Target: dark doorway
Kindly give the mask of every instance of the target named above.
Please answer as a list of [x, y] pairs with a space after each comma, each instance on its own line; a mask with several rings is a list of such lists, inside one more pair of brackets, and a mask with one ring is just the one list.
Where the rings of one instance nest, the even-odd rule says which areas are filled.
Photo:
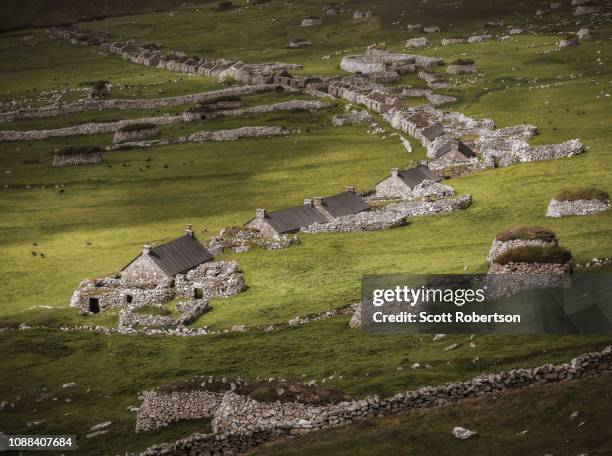
[[128, 304], [132, 303], [133, 299], [133, 296], [131, 295], [126, 295], [126, 301]]
[[203, 289], [201, 288], [195, 288], [194, 291], [194, 299], [203, 299]]
[[99, 298], [91, 297], [89, 299], [89, 311], [96, 314], [100, 312], [99, 302]]

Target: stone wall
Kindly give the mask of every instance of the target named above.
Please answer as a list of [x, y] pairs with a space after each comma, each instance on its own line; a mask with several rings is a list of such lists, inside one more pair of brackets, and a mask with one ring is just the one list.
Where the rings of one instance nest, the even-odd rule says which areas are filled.
[[587, 200], [583, 199], [571, 201], [559, 201], [555, 199], [552, 199], [549, 204], [546, 213], [547, 218], [548, 217], [583, 216], [592, 214], [610, 209], [610, 200]]
[[360, 111], [353, 109], [348, 112], [344, 114], [335, 115], [332, 119], [332, 126], [341, 126], [361, 124], [368, 124], [373, 122], [374, 120], [367, 110], [362, 110]]
[[425, 216], [440, 213], [452, 212], [469, 208], [472, 202], [472, 198], [471, 194], [464, 195], [448, 198], [439, 199], [432, 201], [425, 200], [409, 201], [389, 204], [386, 208], [387, 211], [395, 212], [405, 217], [414, 216]]
[[465, 382], [453, 382], [438, 386], [425, 386], [383, 399], [373, 397], [326, 406], [315, 406], [297, 403], [262, 403], [229, 391], [224, 394], [213, 419], [213, 434], [196, 434], [173, 443], [157, 445], [142, 452], [138, 456], [192, 456], [196, 454], [234, 455], [242, 453], [276, 436], [285, 434], [301, 434], [360, 421], [369, 418], [408, 412], [412, 410], [442, 406], [470, 399], [497, 394], [502, 391], [518, 389], [535, 385], [543, 385], [589, 377], [612, 374], [612, 345], [598, 352], [583, 354], [566, 363], [556, 365], [547, 364], [532, 368], [518, 368], [493, 374], [483, 374]]
[[505, 390], [522, 388], [527, 386], [553, 383], [585, 377], [612, 373], [612, 346], [606, 348], [600, 352], [581, 355], [568, 363], [557, 365], [548, 364], [533, 368], [518, 368], [495, 374], [484, 374], [465, 382], [453, 382], [438, 386], [427, 386], [383, 399], [376, 397], [324, 406], [314, 406], [298, 403], [264, 403], [230, 392], [226, 392], [213, 419], [213, 429], [216, 433], [231, 434], [247, 434], [251, 432], [270, 432], [279, 431], [292, 434], [298, 434], [346, 424], [372, 417], [406, 412], [414, 409], [435, 407], [471, 398], [494, 394]]
[[372, 73], [381, 72], [385, 71], [385, 65], [383, 62], [379, 62], [371, 61], [367, 59], [362, 55], [352, 55], [343, 57], [340, 64], [340, 68], [344, 71], [351, 73], [358, 73], [367, 74]]
[[153, 390], [141, 393], [141, 397], [143, 401], [137, 413], [136, 422], [136, 432], [145, 432], [165, 427], [171, 423], [183, 420], [190, 420], [211, 417], [213, 413], [218, 407], [221, 401], [223, 393], [208, 392], [204, 390], [186, 391], [178, 391], [166, 393]]
[[238, 86], [212, 91], [179, 96], [155, 99], [141, 99], [133, 100], [125, 99], [81, 100], [66, 105], [26, 109], [20, 109], [15, 111], [0, 113], [0, 123], [4, 123], [29, 118], [41, 118], [52, 117], [67, 114], [92, 110], [103, 110], [116, 109], [120, 110], [141, 109], [155, 109], [173, 107], [182, 105], [193, 104], [223, 96], [240, 95], [245, 95], [275, 90], [277, 86], [273, 84], [260, 84], [256, 85], [250, 85]]
[[92, 153], [80, 154], [67, 154], [55, 153], [53, 159], [52, 166], [58, 167], [63, 166], [83, 164], [100, 163], [102, 162], [102, 157], [101, 152], [90, 152]]
[[302, 232], [311, 233], [334, 232], [345, 232], [374, 231], [388, 229], [406, 225], [407, 223], [406, 218], [394, 212], [390, 212], [383, 210], [375, 210], [339, 217], [326, 223], [310, 225], [301, 229]]
[[[56, 137], [62, 137], [78, 135], [88, 135], [103, 134], [115, 132], [122, 127], [132, 124], [139, 123], [150, 123], [158, 125], [169, 124], [179, 122], [182, 120], [181, 116], [164, 116], [160, 117], [156, 117], [126, 120], [114, 122], [100, 123], [89, 123], [55, 129], [43, 130], [21, 131], [0, 131], [0, 141], [21, 141], [38, 140]], [[124, 133], [138, 133], [136, 132], [121, 132]]]
[[402, 180], [398, 177], [393, 175], [376, 184], [376, 196], [382, 198], [405, 198], [411, 196], [411, 188]]
[[208, 299], [218, 297], [228, 297], [239, 293], [245, 290], [246, 286], [244, 278], [242, 274], [238, 272], [238, 263], [234, 261], [219, 261], [205, 263], [189, 271], [185, 274], [178, 274], [175, 279], [175, 286], [177, 294], [190, 297], [194, 297], [196, 288], [201, 290], [203, 299]]

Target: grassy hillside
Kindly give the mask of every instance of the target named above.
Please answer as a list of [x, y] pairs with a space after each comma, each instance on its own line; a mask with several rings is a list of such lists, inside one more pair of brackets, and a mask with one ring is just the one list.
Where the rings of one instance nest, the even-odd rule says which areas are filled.
[[[484, 32], [486, 22], [497, 18], [514, 25], [550, 24], [549, 33], [514, 35], [505, 42], [427, 48], [420, 53], [452, 59], [474, 58], [481, 74], [453, 78], [454, 87], [446, 92], [459, 100], [444, 108], [495, 120], [499, 127], [532, 122], [541, 132], [532, 143], [545, 144], [581, 138], [587, 152], [576, 158], [511, 166], [449, 181], [458, 192], [473, 194], [473, 207], [455, 214], [412, 219], [406, 227], [381, 232], [301, 235], [301, 244], [279, 251], [256, 250], [219, 257], [237, 260], [250, 288], [236, 297], [219, 300], [194, 325], [225, 329], [237, 324], [253, 325], [279, 322], [358, 301], [361, 275], [367, 273], [452, 273], [485, 271], [485, 257], [496, 232], [515, 225], [539, 225], [551, 228], [579, 262], [612, 256], [612, 211], [586, 217], [544, 218], [549, 199], [561, 190], [587, 186], [612, 191], [609, 117], [612, 86], [610, 24], [601, 24], [576, 48], [555, 52], [558, 32], [579, 30], [567, 5], [553, 15], [536, 22], [535, 11], [551, 2], [484, 2], [350, 1], [343, 16], [323, 16], [324, 26], [304, 29], [297, 26], [304, 15], [321, 15], [322, 1], [309, 0], [295, 5], [273, 0], [264, 5], [216, 13], [209, 4], [151, 13], [136, 1], [113, 7], [117, 14], [141, 13], [80, 24], [84, 27], [109, 30], [113, 37], [159, 42], [169, 49], [256, 62], [277, 60], [304, 63], [303, 72], [341, 74], [338, 65], [343, 55], [362, 51], [369, 43], [385, 41], [395, 51], [403, 50], [403, 40], [419, 35], [404, 28], [409, 23], [441, 26], [442, 32], [428, 37], [437, 43], [442, 36]], [[368, 134], [366, 126], [331, 128], [331, 116], [345, 108], [340, 101], [329, 109], [314, 113], [273, 113], [162, 127], [161, 137], [173, 137], [197, 130], [232, 128], [243, 125], [282, 125], [301, 128], [300, 135], [223, 143], [186, 144], [103, 153], [104, 164], [51, 168], [53, 149], [79, 144], [109, 145], [112, 134], [0, 144], [0, 326], [27, 323], [58, 326], [64, 323], [115, 325], [116, 311], [85, 318], [67, 306], [72, 292], [81, 279], [116, 272], [137, 254], [142, 244], [172, 240], [191, 222], [203, 241], [224, 227], [248, 221], [259, 206], [270, 210], [301, 204], [303, 198], [332, 194], [351, 184], [362, 190], [371, 188], [392, 169], [425, 158], [422, 146], [406, 154], [397, 136]], [[208, 422], [178, 424], [159, 433], [133, 435], [134, 417], [125, 407], [136, 404], [137, 391], [196, 374], [251, 378], [272, 376], [296, 380], [318, 379], [355, 395], [388, 394], [421, 385], [446, 382], [513, 367], [563, 361], [611, 343], [611, 336], [478, 336], [472, 349], [466, 336], [452, 336], [433, 342], [430, 335], [370, 335], [349, 329], [344, 317], [272, 333], [249, 332], [192, 338], [103, 336], [46, 331], [13, 331], [0, 334], [0, 363], [8, 374], [0, 378], [0, 400], [18, 401], [16, 407], [0, 415], [0, 427], [5, 433], [24, 429], [25, 422], [45, 420], [35, 429], [41, 433], [78, 432], [84, 454], [114, 454], [208, 429]], [[582, 446], [586, 430], [605, 437], [598, 424], [608, 416], [597, 405], [609, 384], [600, 379], [543, 391], [537, 389], [498, 399], [516, 421], [493, 420], [492, 398], [471, 418], [468, 405], [405, 418], [329, 432], [320, 444], [301, 438], [288, 451], [321, 454], [348, 451], [422, 451], [440, 440], [440, 448], [457, 443], [449, 434], [453, 424], [476, 428], [482, 437], [464, 443], [457, 453], [486, 454], [490, 447], [510, 455], [515, 443], [558, 455], [564, 452], [550, 437], [567, 432], [571, 453], [602, 451], [596, 438], [592, 447]], [[142, 67], [66, 42], [49, 40], [44, 31], [27, 29], [0, 35], [0, 110], [73, 101], [85, 96], [92, 80], [111, 80], [114, 98], [155, 98], [218, 89], [217, 81]], [[185, 106], [162, 110], [94, 111], [0, 125], [1, 130], [56, 128], [82, 123], [181, 113]], [[61, 18], [108, 14], [103, 2], [66, 3], [68, 10], [48, 2], [37, 16], [41, 23], [64, 21], [46, 13], [53, 11]], [[550, 410], [569, 407], [593, 410], [585, 427], [573, 434]], [[114, 423], [105, 442], [81, 439], [92, 425], [111, 419]], [[286, 100], [287, 94], [269, 93], [243, 98], [249, 106]], [[310, 48], [287, 50], [284, 43], [302, 36], [314, 42]], [[532, 423], [524, 443], [514, 440], [521, 420]], [[364, 21], [351, 20], [353, 9], [372, 9], [373, 17]], [[424, 86], [415, 75], [407, 75], [401, 83]], [[408, 369], [415, 362], [432, 365], [431, 369]], [[80, 384], [75, 391], [60, 388], [68, 381]], [[15, 12], [29, 3], [4, 6]], [[386, 443], [392, 438], [402, 444], [401, 450]], [[531, 407], [542, 396], [541, 407]]]

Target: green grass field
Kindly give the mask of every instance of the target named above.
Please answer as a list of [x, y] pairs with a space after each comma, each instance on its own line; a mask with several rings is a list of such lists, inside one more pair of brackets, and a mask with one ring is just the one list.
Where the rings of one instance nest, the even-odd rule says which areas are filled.
[[[330, 118], [345, 105], [340, 101], [332, 108], [313, 113], [273, 113], [164, 126], [160, 138], [247, 125], [281, 125], [301, 128], [301, 134], [278, 138], [165, 146], [103, 153], [104, 164], [51, 168], [53, 149], [78, 144], [109, 145], [113, 134], [0, 144], [0, 327], [28, 323], [57, 327], [63, 323], [115, 325], [116, 311], [87, 318], [67, 306], [72, 292], [81, 279], [114, 273], [138, 254], [142, 244], [172, 240], [191, 222], [203, 241], [224, 227], [247, 222], [259, 206], [270, 210], [301, 204], [303, 198], [337, 193], [347, 185], [369, 190], [392, 169], [425, 158], [424, 149], [412, 141], [415, 151], [407, 155], [397, 137], [368, 135], [366, 126], [332, 128]], [[466, 57], [475, 59], [481, 74], [451, 79], [457, 85], [445, 92], [459, 99], [445, 108], [494, 119], [499, 127], [532, 122], [541, 132], [532, 142], [539, 145], [581, 138], [587, 153], [574, 158], [495, 169], [448, 181], [459, 193], [472, 193], [474, 203], [468, 210], [448, 215], [410, 219], [409, 226], [382, 232], [300, 235], [301, 244], [277, 251], [258, 250], [219, 257], [238, 261], [249, 290], [232, 298], [212, 300], [212, 309], [193, 324], [225, 330], [236, 324], [254, 325], [284, 322], [294, 317], [347, 305], [358, 300], [362, 273], [453, 273], [486, 271], [486, 254], [496, 233], [512, 226], [539, 225], [552, 229], [578, 262], [612, 256], [612, 210], [591, 217], [544, 218], [548, 201], [560, 190], [593, 186], [611, 192], [610, 111], [612, 84], [610, 24], [600, 24], [579, 47], [551, 53], [560, 31], [579, 29], [578, 24], [554, 25], [573, 16], [566, 5], [551, 25], [550, 34], [521, 34], [502, 42], [427, 48], [420, 53], [452, 59]], [[154, 338], [61, 333], [54, 330], [0, 333], [0, 357], [5, 375], [0, 378], [0, 401], [22, 397], [16, 408], [0, 416], [0, 431], [23, 431], [26, 421], [46, 420], [36, 429], [50, 433], [75, 430], [81, 438], [93, 424], [109, 419], [114, 422], [107, 444], [83, 440], [85, 454], [113, 454], [207, 430], [208, 423], [183, 423], [154, 434], [133, 435], [134, 417], [125, 407], [137, 403], [136, 392], [173, 380], [201, 374], [253, 379], [259, 375], [301, 380], [336, 375], [331, 384], [354, 395], [387, 394], [422, 385], [467, 378], [512, 367], [565, 361], [580, 353], [609, 345], [611, 336], [478, 336], [476, 350], [466, 346], [467, 336], [451, 336], [433, 343], [430, 336], [366, 335], [348, 328], [346, 317], [267, 334], [257, 332], [188, 338]], [[169, 1], [160, 12], [145, 12], [139, 2], [115, 8], [116, 17], [81, 24], [83, 28], [108, 29], [114, 38], [161, 42], [168, 49], [253, 62], [280, 61], [304, 63], [303, 73], [341, 74], [338, 65], [343, 54], [360, 52], [371, 43], [385, 41], [395, 51], [402, 51], [402, 41], [418, 35], [405, 29], [407, 23], [437, 24], [443, 31], [428, 38], [483, 32], [487, 21], [497, 19], [522, 26], [549, 2], [437, 2], [347, 2], [348, 9], [372, 9], [372, 19], [353, 22], [351, 13], [323, 17], [323, 27], [298, 28], [302, 16], [322, 14], [319, 0], [290, 5], [274, 0], [264, 5], [216, 13], [209, 2], [178, 9]], [[0, 34], [0, 101], [6, 111], [11, 100], [34, 106], [49, 104], [48, 91], [65, 89], [61, 101], [73, 101], [85, 95], [89, 82], [105, 78], [116, 85], [111, 98], [156, 98], [219, 89], [211, 78], [191, 77], [132, 64], [85, 47], [48, 39], [43, 29], [27, 29]], [[187, 105], [165, 110], [95, 111], [2, 124], [1, 130], [31, 130], [183, 112]], [[316, 447], [307, 438], [286, 451], [342, 454], [339, 448], [368, 448], [357, 439], [354, 446], [344, 445], [349, 431], [333, 431]], [[38, 24], [55, 23], [78, 17], [109, 14], [106, 8], [61, 9], [70, 2], [58, 2], [51, 15], [42, 12]], [[450, 438], [449, 423], [470, 412], [466, 404], [458, 411], [423, 412], [434, 428]], [[474, 421], [483, 430], [481, 438], [465, 443], [465, 453], [489, 454], [482, 447], [505, 423]], [[437, 440], [434, 434], [421, 428], [402, 443], [418, 454]], [[358, 429], [363, 438], [383, 428], [394, 436], [415, 423], [401, 419]], [[285, 101], [288, 94], [268, 93], [243, 97], [246, 106]], [[583, 403], [591, 403], [610, 384], [591, 380]], [[566, 399], [578, 386], [563, 386], [549, 393], [551, 405]], [[313, 46], [296, 50], [283, 48], [288, 39], [309, 38]], [[540, 420], [541, 432], [532, 438], [557, 455]], [[500, 454], [511, 454], [513, 439], [499, 434]], [[432, 364], [432, 369], [397, 371], [415, 362]], [[518, 412], [534, 390], [510, 401]], [[409, 74], [401, 82], [422, 87], [423, 81]], [[76, 392], [61, 389], [61, 383], [78, 382]], [[49, 391], [49, 399], [35, 402], [43, 387]], [[16, 16], [28, 2], [7, 9]], [[374, 452], [386, 450], [383, 443], [372, 442]], [[450, 343], [460, 343], [459, 349], [443, 352]], [[483, 417], [493, 413], [483, 404]]]

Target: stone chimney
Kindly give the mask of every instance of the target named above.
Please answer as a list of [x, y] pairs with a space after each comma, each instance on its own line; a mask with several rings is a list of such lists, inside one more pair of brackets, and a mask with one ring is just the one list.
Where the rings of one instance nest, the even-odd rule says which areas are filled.
[[185, 230], [185, 234], [193, 238], [194, 238], [194, 232], [191, 224], [188, 224], [188, 228]]
[[151, 246], [147, 244], [146, 244], [142, 246], [142, 255], [149, 255], [151, 251]]
[[314, 207], [318, 209], [322, 208], [322, 197], [313, 197], [312, 202]]
[[348, 192], [353, 193], [355, 193], [355, 187], [353, 186], [345, 186], [345, 190]]
[[266, 217], [267, 213], [266, 209], [261, 208], [257, 208], [259, 209], [256, 209], [256, 218], [259, 219], [263, 219]]
[[312, 205], [312, 199], [304, 199], [304, 206], [308, 206], [312, 207], [313, 203]]
[[392, 168], [391, 171], [391, 176], [396, 177], [398, 176], [399, 170], [398, 168]]

